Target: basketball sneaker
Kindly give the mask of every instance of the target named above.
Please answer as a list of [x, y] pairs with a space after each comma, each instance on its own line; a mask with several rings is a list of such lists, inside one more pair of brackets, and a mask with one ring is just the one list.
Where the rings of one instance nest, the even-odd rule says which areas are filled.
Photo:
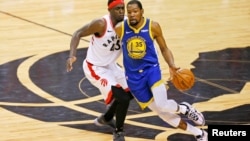
[[208, 133], [204, 130], [202, 128], [202, 135], [200, 135], [196, 136], [197, 141], [208, 141]]
[[189, 119], [193, 121], [196, 125], [200, 125], [201, 126], [205, 125], [205, 121], [204, 117], [202, 113], [198, 111], [188, 103], [187, 102], [183, 102], [179, 104], [187, 107], [187, 110], [185, 114], [188, 118]]
[[107, 125], [113, 128], [115, 128], [115, 123], [113, 119], [109, 120], [111, 121], [106, 121], [103, 114], [102, 115], [98, 117], [94, 120], [94, 124], [98, 126], [102, 126]]
[[124, 132], [113, 132], [113, 141], [125, 141]]

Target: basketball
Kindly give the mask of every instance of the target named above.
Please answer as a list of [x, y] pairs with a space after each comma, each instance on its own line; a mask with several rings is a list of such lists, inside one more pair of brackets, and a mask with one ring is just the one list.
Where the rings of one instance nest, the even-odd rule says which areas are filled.
[[176, 89], [181, 90], [179, 91], [184, 91], [188, 90], [193, 87], [195, 81], [195, 77], [192, 71], [189, 69], [182, 68], [182, 69], [177, 70], [173, 75], [173, 76], [172, 80], [171, 80]]

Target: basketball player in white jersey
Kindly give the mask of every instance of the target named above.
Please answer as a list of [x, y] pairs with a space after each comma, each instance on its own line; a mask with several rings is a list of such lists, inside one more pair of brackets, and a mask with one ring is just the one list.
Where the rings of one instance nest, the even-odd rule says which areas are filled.
[[[115, 62], [121, 53], [121, 46], [120, 41], [117, 36], [114, 30], [115, 25], [119, 22], [123, 21], [125, 12], [123, 0], [108, 0], [108, 8], [109, 14], [97, 19], [92, 20], [92, 21], [76, 31], [73, 35], [70, 45], [70, 50], [69, 57], [66, 63], [66, 68], [69, 73], [73, 68], [73, 63], [77, 60], [76, 55], [77, 47], [79, 43], [81, 37], [92, 35], [87, 54], [86, 58], [83, 63], [83, 70], [86, 77], [91, 83], [99, 89], [108, 108], [107, 112], [99, 117], [95, 119], [95, 124], [100, 126], [105, 125], [111, 126], [115, 128], [113, 135], [113, 141], [125, 141], [123, 127], [125, 119], [129, 105], [130, 100], [133, 98], [128, 88], [126, 81], [125, 74], [118, 64]], [[116, 120], [114, 124], [113, 119], [114, 115]]]

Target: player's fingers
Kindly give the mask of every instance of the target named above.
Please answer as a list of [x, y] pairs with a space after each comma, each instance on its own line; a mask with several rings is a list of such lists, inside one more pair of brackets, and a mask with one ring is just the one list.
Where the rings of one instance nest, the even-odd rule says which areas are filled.
[[169, 76], [168, 80], [171, 81], [173, 77], [173, 73], [170, 73], [170, 78]]
[[71, 60], [69, 58], [66, 63], [66, 68], [67, 72], [71, 71], [73, 69]]
[[180, 68], [181, 67], [172, 67], [169, 69], [170, 75], [169, 79], [170, 81], [174, 78], [173, 77]]
[[78, 59], [74, 56], [70, 57], [67, 59], [66, 65], [66, 68], [67, 72], [71, 71], [73, 68], [73, 63]]
[[67, 72], [70, 72], [73, 68], [74, 67], [67, 67]]

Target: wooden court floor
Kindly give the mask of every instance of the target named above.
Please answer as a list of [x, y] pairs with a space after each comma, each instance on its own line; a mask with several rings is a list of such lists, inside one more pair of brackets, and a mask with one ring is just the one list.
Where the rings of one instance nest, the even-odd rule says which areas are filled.
[[[85, 79], [81, 65], [85, 56], [90, 37], [83, 38], [78, 49], [78, 60], [72, 72], [67, 73], [65, 69], [65, 62], [68, 54], [70, 40], [74, 31], [93, 19], [102, 16], [107, 13], [107, 0], [52, 0], [48, 1], [36, 0], [0, 0], [0, 132], [0, 141], [93, 141], [112, 141], [112, 129], [105, 127], [96, 127], [93, 123], [94, 118], [100, 115], [105, 109], [103, 102], [98, 90]], [[206, 125], [200, 128], [207, 129], [208, 125], [233, 124], [250, 124], [250, 35], [250, 0], [244, 0], [142, 0], [145, 11], [144, 15], [160, 23], [168, 45], [175, 57], [176, 66], [192, 69], [196, 77], [195, 86], [188, 91], [182, 92], [176, 90], [169, 82], [169, 98], [173, 98], [178, 102], [187, 101], [203, 113], [206, 119]], [[126, 136], [126, 141], [195, 141], [194, 137], [183, 131], [174, 129], [147, 109], [143, 111], [139, 108], [135, 101], [131, 101], [125, 126]], [[163, 78], [167, 80], [169, 75], [167, 65], [160, 56]], [[121, 58], [117, 61], [121, 64]]]

